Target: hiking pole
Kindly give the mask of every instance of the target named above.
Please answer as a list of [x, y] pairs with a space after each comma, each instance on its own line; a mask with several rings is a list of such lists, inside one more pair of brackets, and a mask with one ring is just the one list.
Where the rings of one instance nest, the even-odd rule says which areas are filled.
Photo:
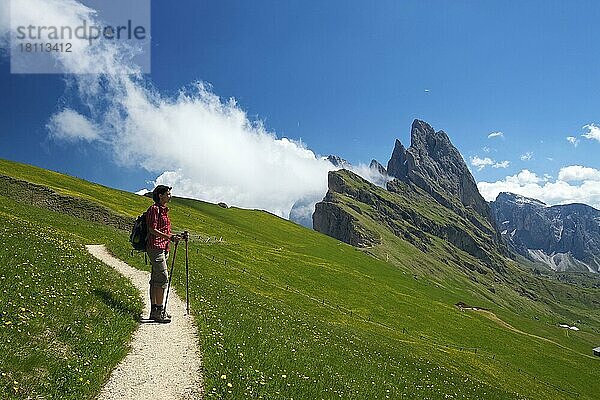
[[162, 317], [164, 318], [167, 314], [166, 312], [167, 308], [167, 304], [169, 295], [170, 288], [172, 279], [173, 279], [173, 274], [175, 261], [177, 250], [178, 243], [176, 240], [174, 250], [171, 268], [169, 273], [169, 277], [167, 291], [164, 305], [163, 309], [163, 313]]
[[188, 231], [184, 231], [183, 236], [183, 237], [185, 241], [185, 258], [186, 280], [186, 312], [188, 316], [190, 314], [189, 299], [189, 277], [188, 256], [188, 243], [189, 235]]

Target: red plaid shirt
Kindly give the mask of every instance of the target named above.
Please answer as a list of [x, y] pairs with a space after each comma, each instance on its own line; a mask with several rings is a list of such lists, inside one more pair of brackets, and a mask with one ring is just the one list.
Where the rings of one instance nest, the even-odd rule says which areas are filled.
[[170, 235], [171, 233], [171, 223], [168, 214], [168, 208], [159, 204], [155, 204], [150, 206], [146, 214], [146, 220], [149, 232], [146, 249], [156, 249], [169, 250], [169, 240], [162, 237], [157, 236], [150, 233], [150, 228], [153, 228], [163, 233]]

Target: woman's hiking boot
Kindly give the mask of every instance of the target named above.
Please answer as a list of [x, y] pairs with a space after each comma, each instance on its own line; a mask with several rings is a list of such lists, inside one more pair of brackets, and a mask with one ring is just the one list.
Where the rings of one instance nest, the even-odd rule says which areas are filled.
[[171, 322], [171, 317], [168, 313], [164, 312], [164, 307], [161, 305], [152, 305], [151, 312], [149, 318], [151, 320], [161, 323], [167, 323]]
[[162, 305], [158, 305], [156, 309], [156, 314], [154, 318], [152, 318], [155, 322], [164, 323], [170, 323], [171, 321], [171, 315], [167, 314]]
[[151, 320], [153, 320], [158, 317], [158, 306], [156, 305], [152, 305], [151, 307], [151, 311], [148, 319]]

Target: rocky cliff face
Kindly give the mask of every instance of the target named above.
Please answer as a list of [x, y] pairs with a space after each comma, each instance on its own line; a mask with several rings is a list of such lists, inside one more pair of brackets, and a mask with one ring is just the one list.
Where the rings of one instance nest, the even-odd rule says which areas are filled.
[[600, 272], [600, 211], [583, 204], [576, 204], [549, 206], [537, 200], [510, 193], [500, 193], [495, 201], [491, 202], [491, 209], [497, 225], [504, 239], [513, 250], [528, 258], [545, 264], [551, 268], [558, 271], [570, 270]]
[[375, 170], [381, 174], [383, 176], [389, 175], [387, 174], [387, 170], [376, 160], [374, 159], [370, 161], [369, 168]]
[[338, 156], [334, 155], [330, 155], [325, 159], [328, 161], [334, 166], [338, 168], [344, 168], [348, 169], [351, 165], [348, 161]]
[[396, 138], [394, 148], [390, 159], [387, 165], [387, 172], [389, 175], [398, 179], [405, 180], [407, 179], [408, 169], [406, 154], [406, 150], [400, 141]]
[[489, 206], [478, 191], [476, 183], [460, 153], [453, 145], [444, 131], [436, 131], [427, 123], [416, 119], [411, 126], [411, 146], [407, 149], [397, 140], [387, 169], [389, 175], [405, 182], [414, 184], [427, 192], [441, 204], [464, 216], [469, 215], [463, 210], [463, 206], [473, 210], [490, 223], [494, 224]]
[[[359, 247], [369, 247], [380, 242], [379, 236], [375, 233], [367, 229], [360, 222], [358, 218], [354, 217], [348, 209], [349, 208], [361, 214], [360, 208], [345, 205], [339, 198], [340, 193], [351, 196], [354, 198], [364, 198], [370, 194], [355, 189], [348, 185], [344, 178], [343, 172], [330, 171], [328, 175], [328, 185], [329, 189], [323, 200], [315, 205], [315, 211], [313, 214], [313, 228], [317, 231], [328, 235], [346, 243]], [[344, 171], [349, 174], [350, 172]]]
[[367, 227], [368, 222], [375, 223], [378, 228], [386, 230], [424, 252], [430, 252], [433, 236], [440, 238], [485, 263], [487, 267], [497, 270], [502, 270], [502, 263], [497, 257], [500, 252], [495, 239], [495, 231], [491, 226], [481, 229], [465, 219], [458, 216], [445, 208], [420, 189], [397, 180], [390, 183], [391, 192], [370, 183], [349, 171], [342, 170], [328, 172], [329, 191], [322, 202], [316, 204], [313, 220], [314, 229], [347, 243], [360, 247], [369, 247], [382, 243], [381, 234]]
[[385, 189], [374, 186], [348, 171], [333, 171], [329, 173], [329, 190], [322, 202], [316, 204], [313, 220], [314, 229], [350, 244], [366, 247], [376, 245], [390, 232], [396, 237], [408, 242], [423, 252], [432, 250], [432, 237], [437, 237], [476, 258], [487, 268], [501, 270], [504, 265], [500, 255], [506, 255], [507, 251], [495, 226], [489, 206], [479, 193], [476, 184], [460, 154], [443, 131], [435, 132], [427, 123], [416, 120], [413, 124], [411, 134], [411, 145], [407, 150], [397, 139], [387, 170], [372, 162], [371, 167], [396, 178], [388, 182]]
[[[336, 155], [328, 155], [325, 159], [331, 163], [335, 167], [341, 169], [353, 170], [364, 178], [379, 186], [384, 187], [389, 179], [385, 168], [377, 161], [373, 159], [370, 163], [368, 169], [362, 168], [362, 166], [356, 167], [346, 160]], [[313, 228], [313, 219], [312, 215], [315, 210], [316, 204], [321, 201], [326, 193], [308, 195], [297, 200], [292, 206], [288, 219], [294, 222], [309, 228]], [[357, 238], [355, 243], [358, 245], [364, 241]]]

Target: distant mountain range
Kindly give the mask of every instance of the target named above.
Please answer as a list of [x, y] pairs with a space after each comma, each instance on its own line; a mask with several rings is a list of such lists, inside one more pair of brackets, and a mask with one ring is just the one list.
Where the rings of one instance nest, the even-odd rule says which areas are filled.
[[[484, 271], [488, 269], [502, 271], [507, 257], [514, 258], [509, 249], [535, 262], [542, 264], [556, 271], [600, 272], [600, 211], [582, 204], [549, 207], [540, 201], [506, 193], [500, 194], [495, 202], [487, 203], [479, 192], [476, 183], [459, 151], [455, 148], [444, 131], [436, 131], [424, 121], [414, 120], [411, 129], [411, 145], [406, 149], [398, 139], [386, 168], [374, 160], [370, 167], [391, 178], [384, 188], [372, 185], [349, 171], [333, 171], [329, 173], [329, 189], [322, 201], [316, 204], [313, 216], [313, 229], [358, 247], [385, 247], [386, 231], [425, 252], [431, 252], [433, 236], [453, 245], [446, 254], [439, 254], [440, 259], [452, 258], [459, 265]], [[330, 161], [342, 168], [349, 164], [342, 159], [331, 157]], [[462, 251], [476, 259], [477, 263], [464, 257]]]
[[330, 171], [328, 181], [329, 189], [322, 201], [316, 204], [313, 219], [313, 229], [358, 247], [371, 248], [377, 251], [385, 251], [386, 257], [407, 242], [419, 251], [431, 254], [451, 267], [472, 271], [491, 277], [490, 270], [501, 271], [505, 268], [504, 255], [509, 253], [496, 229], [489, 205], [480, 194], [467, 166], [457, 149], [453, 146], [445, 132], [435, 130], [426, 122], [414, 120], [411, 130], [411, 145], [407, 149], [397, 140], [386, 169], [372, 162], [372, 168], [376, 168], [393, 178], [384, 187], [375, 186], [348, 170]]
[[500, 193], [494, 201], [490, 203], [497, 226], [502, 236], [511, 249], [535, 262], [543, 264], [556, 271], [581, 271], [600, 272], [600, 211], [585, 204], [575, 204], [548, 206], [543, 202], [511, 193]]

